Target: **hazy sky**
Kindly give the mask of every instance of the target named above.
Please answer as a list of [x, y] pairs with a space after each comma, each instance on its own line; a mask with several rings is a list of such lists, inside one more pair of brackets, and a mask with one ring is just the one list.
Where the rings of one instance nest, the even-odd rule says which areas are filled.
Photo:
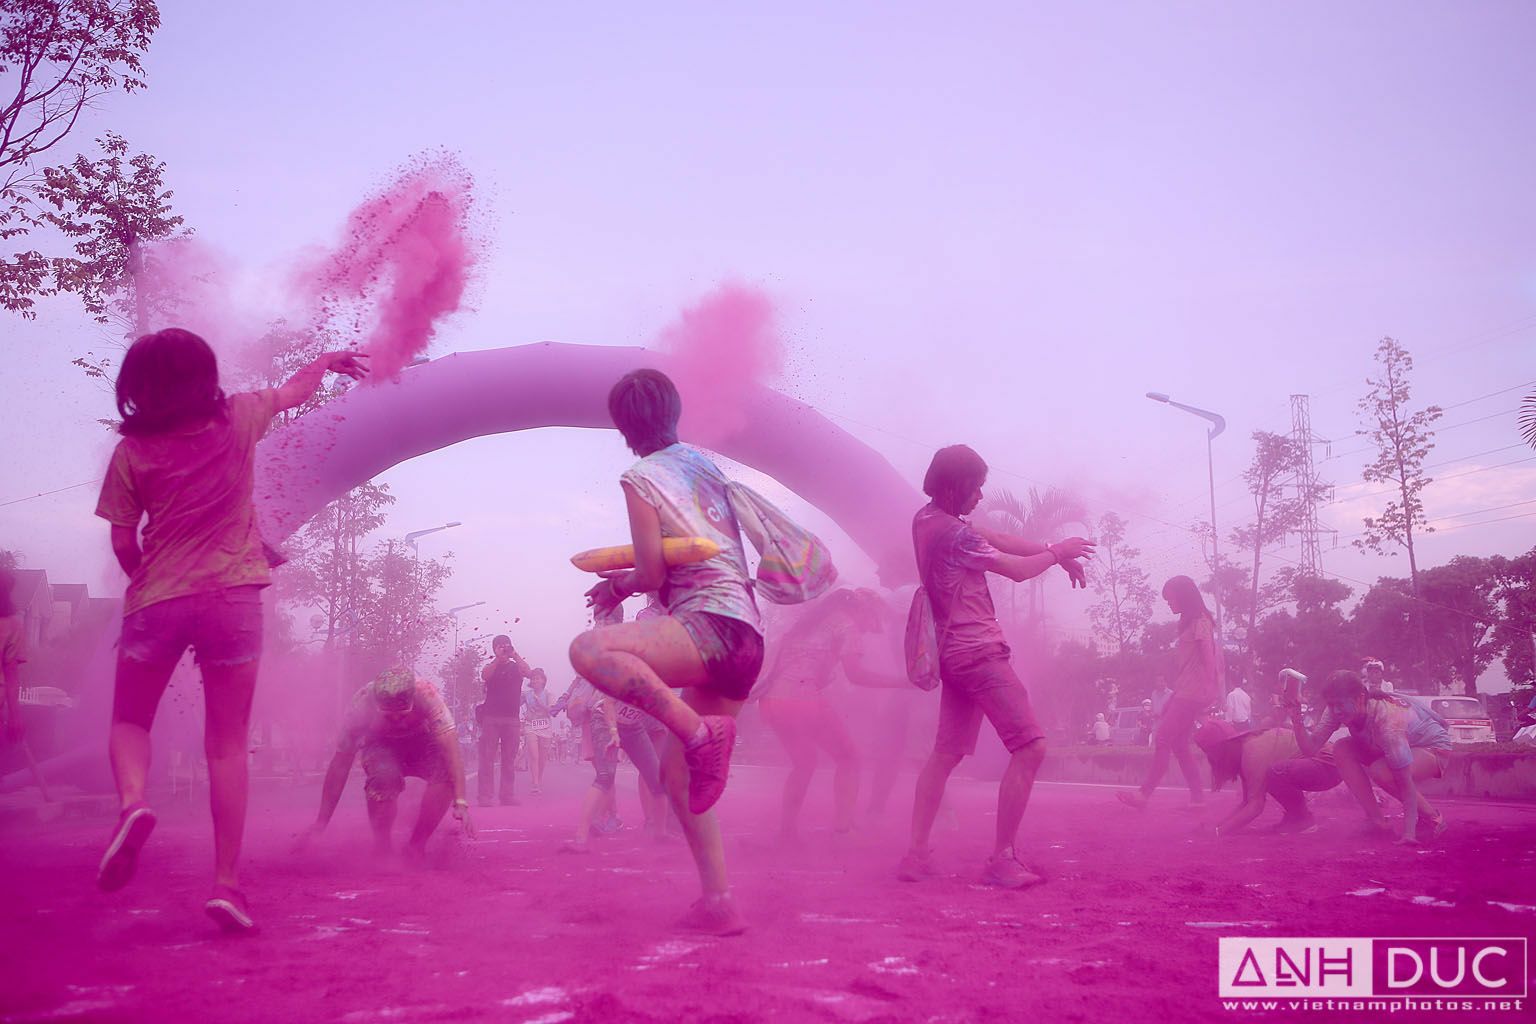
[[[1536, 497], [1536, 454], [1519, 445], [1513, 410], [1536, 376], [1536, 219], [1533, 214], [1536, 7], [1526, 3], [955, 5], [740, 5], [324, 4], [271, 1], [257, 5], [164, 2], [144, 93], [107, 100], [59, 153], [61, 161], [108, 127], [166, 161], [177, 207], [202, 240], [258, 265], [329, 240], [351, 206], [415, 151], [455, 149], [479, 179], [490, 252], [467, 310], [439, 338], [436, 354], [541, 341], [645, 344], [684, 306], [727, 277], [762, 285], [780, 301], [793, 361], [780, 386], [840, 420], [917, 482], [934, 447], [966, 440], [994, 464], [993, 487], [1062, 484], [1127, 517], [1155, 578], [1196, 569], [1198, 552], [1184, 526], [1207, 514], [1203, 424], [1142, 397], [1150, 389], [1225, 413], [1230, 429], [1216, 444], [1219, 515], [1224, 533], [1248, 508], [1240, 480], [1253, 429], [1289, 430], [1289, 394], [1311, 394], [1314, 430], [1335, 442], [1322, 474], [1340, 487], [1324, 518], [1347, 540], [1370, 510], [1354, 410], [1377, 338], [1390, 333], [1416, 355], [1415, 398], [1446, 405], [1427, 505], [1443, 531], [1425, 540], [1420, 564], [1531, 547]], [[617, 476], [629, 460], [616, 433], [541, 431], [470, 442], [391, 470], [392, 535], [460, 519], [464, 527], [422, 541], [423, 555], [453, 550], [458, 568], [444, 603], [489, 602], [464, 618], [466, 632], [521, 617], [513, 637], [560, 680], [585, 581], [564, 560], [594, 536], [624, 539]], [[94, 423], [111, 405], [68, 361], [108, 341], [69, 301], [51, 301], [35, 323], [8, 320], [1, 502], [99, 477], [113, 439]], [[0, 542], [59, 580], [120, 589], [91, 486], [0, 507]], [[1325, 551], [1325, 568], [1359, 582], [1406, 572], [1406, 563], [1340, 549]], [[1053, 604], [1067, 617], [1091, 600], [1074, 594]], [[838, 539], [823, 517], [795, 508]]]

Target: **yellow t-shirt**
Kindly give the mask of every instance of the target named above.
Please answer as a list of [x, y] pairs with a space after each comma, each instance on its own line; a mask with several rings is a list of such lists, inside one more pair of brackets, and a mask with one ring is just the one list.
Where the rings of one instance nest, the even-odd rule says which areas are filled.
[[115, 525], [134, 527], [147, 515], [143, 533], [143, 558], [131, 578], [125, 596], [124, 614], [173, 598], [238, 586], [270, 584], [269, 569], [257, 528], [253, 499], [255, 448], [276, 412], [276, 393], [271, 389], [229, 396], [226, 416], [161, 434], [124, 437], [114, 449], [95, 513]]

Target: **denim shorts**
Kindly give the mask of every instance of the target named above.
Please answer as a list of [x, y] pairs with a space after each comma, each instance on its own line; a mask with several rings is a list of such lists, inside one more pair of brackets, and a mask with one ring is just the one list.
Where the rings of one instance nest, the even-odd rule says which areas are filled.
[[367, 743], [361, 750], [360, 758], [365, 774], [365, 793], [368, 800], [377, 802], [397, 798], [403, 790], [405, 777], [418, 777], [430, 784], [452, 782], [450, 765], [436, 737], [426, 734], [420, 734]]
[[764, 656], [763, 637], [748, 622], [708, 612], [685, 612], [675, 617], [688, 633], [699, 652], [707, 673], [706, 687], [731, 700], [745, 701], [761, 670]]
[[936, 752], [963, 756], [975, 753], [982, 717], [990, 721], [1010, 754], [1046, 736], [1034, 714], [1027, 690], [1011, 666], [1008, 648], [997, 644], [998, 650], [982, 652], [960, 664], [943, 666], [939, 717], [935, 746]]
[[119, 660], [164, 669], [158, 685], [149, 687], [137, 673], [118, 672], [114, 689], [113, 720], [150, 729], [173, 668], [189, 646], [194, 650], [198, 663], [205, 668], [244, 665], [258, 661], [262, 646], [262, 609], [259, 586], [248, 585], [174, 598], [149, 605], [125, 616], [119, 643]]
[[122, 657], [151, 666], [175, 663], [190, 646], [200, 665], [216, 667], [238, 665], [258, 659], [262, 649], [262, 606], [259, 586], [247, 585], [182, 596], [154, 603], [125, 616], [119, 646]]

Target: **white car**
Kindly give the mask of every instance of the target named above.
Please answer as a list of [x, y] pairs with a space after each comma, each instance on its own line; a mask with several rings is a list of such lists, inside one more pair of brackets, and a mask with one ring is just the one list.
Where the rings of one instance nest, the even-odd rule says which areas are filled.
[[1496, 736], [1492, 720], [1480, 700], [1471, 696], [1422, 696], [1404, 694], [1407, 698], [1426, 707], [1445, 722], [1452, 744], [1459, 745], [1496, 742]]

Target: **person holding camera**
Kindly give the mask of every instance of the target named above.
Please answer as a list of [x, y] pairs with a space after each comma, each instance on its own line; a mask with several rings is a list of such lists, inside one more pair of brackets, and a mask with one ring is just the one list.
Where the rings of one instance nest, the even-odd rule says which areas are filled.
[[516, 806], [519, 802], [515, 796], [515, 764], [519, 746], [523, 697], [523, 682], [531, 673], [529, 666], [515, 650], [508, 635], [497, 635], [493, 640], [493, 658], [482, 670], [481, 675], [485, 688], [485, 698], [475, 711], [480, 730], [477, 793], [479, 806], [491, 806], [497, 799], [495, 772], [499, 752], [501, 765], [499, 803], [504, 806]]

